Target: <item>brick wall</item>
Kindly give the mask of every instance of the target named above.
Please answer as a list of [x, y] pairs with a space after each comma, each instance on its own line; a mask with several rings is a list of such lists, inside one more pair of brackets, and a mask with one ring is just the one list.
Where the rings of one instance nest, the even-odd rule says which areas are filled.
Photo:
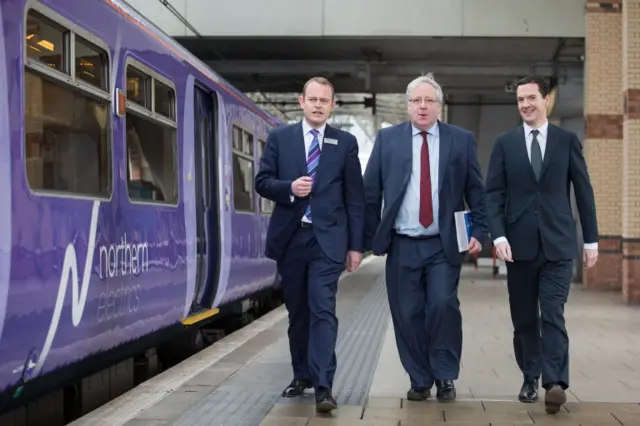
[[624, 119], [623, 132], [624, 136], [622, 169], [623, 173], [622, 198], [622, 279], [623, 301], [628, 302], [640, 302], [640, 125], [640, 0], [625, 0], [622, 15], [622, 39]]
[[590, 289], [607, 290], [616, 290], [622, 287], [622, 227], [623, 171], [623, 108], [622, 85], [622, 17], [620, 0], [612, 0], [606, 5], [588, 0], [586, 8], [585, 97], [585, 154], [595, 194], [599, 231], [599, 260], [595, 268], [585, 271], [584, 278], [585, 286]]

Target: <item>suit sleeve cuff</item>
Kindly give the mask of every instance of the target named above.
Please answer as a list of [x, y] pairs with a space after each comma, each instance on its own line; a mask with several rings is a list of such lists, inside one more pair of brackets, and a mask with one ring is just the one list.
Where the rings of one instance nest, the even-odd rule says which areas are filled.
[[506, 238], [506, 237], [502, 236], [504, 237], [499, 237], [494, 240], [493, 242], [494, 246], [498, 246], [496, 245], [506, 242], [508, 242]]
[[584, 249], [590, 249], [597, 250], [598, 248], [598, 244], [597, 242], [595, 243], [585, 243], [584, 245]]

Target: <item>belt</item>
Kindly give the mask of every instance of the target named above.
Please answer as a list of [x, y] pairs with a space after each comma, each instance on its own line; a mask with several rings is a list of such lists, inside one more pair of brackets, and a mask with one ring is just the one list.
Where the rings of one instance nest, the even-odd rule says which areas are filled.
[[438, 238], [441, 236], [439, 234], [431, 235], [422, 235], [412, 236], [404, 234], [398, 233], [396, 230], [396, 234], [401, 237], [410, 239], [415, 240], [428, 240]]
[[300, 226], [303, 228], [309, 228], [313, 225], [311, 223], [305, 222], [300, 222]]

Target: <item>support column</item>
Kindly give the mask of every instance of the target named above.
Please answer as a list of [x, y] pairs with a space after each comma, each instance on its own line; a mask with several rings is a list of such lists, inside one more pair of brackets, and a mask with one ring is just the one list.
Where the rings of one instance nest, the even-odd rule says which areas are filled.
[[620, 290], [622, 281], [622, 168], [623, 126], [622, 67], [622, 9], [621, 0], [610, 0], [606, 3], [591, 0], [587, 0], [585, 47], [585, 136], [584, 151], [595, 194], [599, 232], [599, 261], [595, 267], [585, 271], [584, 278], [585, 287], [589, 289], [604, 290]]
[[624, 106], [624, 126], [623, 159], [622, 168], [623, 172], [622, 199], [623, 272], [622, 279], [623, 300], [628, 303], [635, 303], [640, 302], [640, 0], [625, 0], [622, 15], [622, 43]]

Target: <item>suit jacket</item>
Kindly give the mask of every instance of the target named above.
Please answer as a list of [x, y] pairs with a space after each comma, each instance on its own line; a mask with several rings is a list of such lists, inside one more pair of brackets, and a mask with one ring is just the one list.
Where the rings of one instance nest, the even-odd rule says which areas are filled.
[[[296, 230], [300, 228], [300, 222], [308, 205], [311, 204], [314, 234], [324, 253], [335, 262], [344, 262], [348, 250], [363, 252], [364, 215], [365, 211], [362, 171], [358, 154], [358, 146], [356, 138], [351, 134], [327, 125], [324, 134], [324, 139], [314, 182], [310, 195], [304, 198], [294, 196], [291, 187], [293, 181], [308, 174], [302, 122], [276, 128], [269, 134], [255, 179], [256, 190], [259, 195], [276, 203], [267, 231], [265, 254], [269, 259], [280, 260]], [[327, 139], [337, 140], [337, 144], [327, 143]]]
[[569, 184], [573, 183], [577, 204], [581, 218], [584, 240], [589, 243], [597, 242], [598, 232], [594, 196], [580, 142], [577, 135], [549, 123], [540, 181], [536, 180], [528, 154], [525, 139], [525, 131], [522, 125], [496, 139], [491, 156], [486, 180], [487, 207], [492, 238], [506, 237], [511, 247], [513, 259], [527, 261], [535, 259], [540, 249], [539, 244], [541, 240], [546, 258], [552, 261], [576, 258], [577, 250], [577, 239], [575, 222], [572, 214]]
[[[487, 234], [483, 180], [477, 159], [475, 139], [472, 133], [455, 126], [439, 122], [440, 141], [439, 180], [439, 210], [438, 214], [441, 239], [449, 262], [455, 265], [462, 264], [465, 254], [459, 252], [457, 243], [454, 213], [465, 209], [464, 201], [465, 197], [472, 212], [473, 236], [482, 243]], [[410, 122], [379, 130], [364, 176], [367, 208], [365, 233], [366, 249], [371, 248], [376, 255], [384, 254], [388, 250], [397, 215], [402, 204], [412, 171], [412, 127]], [[384, 197], [384, 211], [382, 202]]]

